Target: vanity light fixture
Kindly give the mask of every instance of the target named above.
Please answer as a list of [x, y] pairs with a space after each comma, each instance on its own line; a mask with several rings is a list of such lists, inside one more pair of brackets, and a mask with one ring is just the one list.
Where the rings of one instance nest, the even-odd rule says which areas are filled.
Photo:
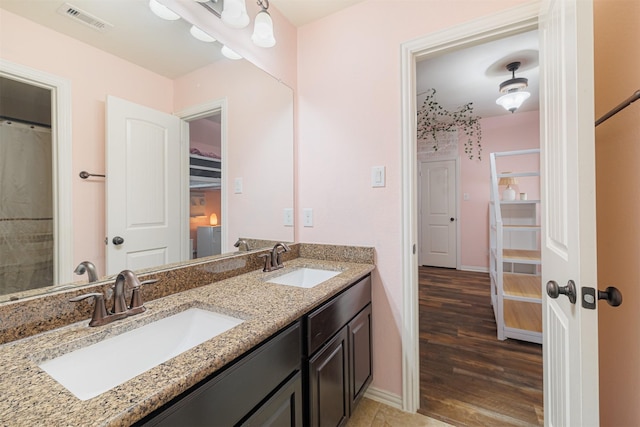
[[268, 48], [273, 47], [276, 43], [274, 36], [272, 19], [268, 11], [269, 5], [269, 0], [258, 0], [257, 4], [261, 7], [261, 11], [255, 16], [254, 29], [252, 37], [252, 41], [258, 46]]
[[199, 28], [194, 25], [193, 25], [190, 30], [191, 35], [195, 38], [201, 41], [206, 42], [214, 42], [217, 40]]
[[242, 59], [242, 56], [237, 53], [225, 45], [221, 48], [221, 53], [227, 58], [229, 59], [236, 60]]
[[512, 78], [507, 80], [500, 84], [499, 91], [506, 94], [496, 100], [496, 103], [512, 113], [513, 113], [521, 106], [524, 101], [530, 97], [530, 93], [524, 90], [528, 87], [528, 79], [524, 78], [515, 78], [515, 71], [520, 67], [521, 63], [519, 62], [511, 62], [506, 67], [508, 71], [512, 72]]
[[246, 8], [245, 0], [225, 0], [223, 3], [223, 9], [221, 15], [222, 21], [228, 26], [232, 28], [241, 29], [246, 27], [250, 21]]
[[165, 6], [161, 4], [156, 0], [149, 0], [149, 6], [153, 13], [157, 16], [163, 19], [172, 21], [180, 19], [180, 16]]

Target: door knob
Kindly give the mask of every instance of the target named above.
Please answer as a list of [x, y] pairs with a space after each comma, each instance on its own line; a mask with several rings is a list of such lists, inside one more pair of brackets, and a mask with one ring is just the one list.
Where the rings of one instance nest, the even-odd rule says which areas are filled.
[[450, 223], [451, 222], [455, 221], [455, 218], [451, 217], [450, 219]]
[[617, 288], [613, 287], [608, 287], [603, 291], [598, 291], [598, 299], [600, 300], [605, 299], [610, 306], [616, 307], [622, 304], [622, 294]]
[[120, 245], [124, 243], [124, 239], [123, 238], [119, 236], [115, 236], [112, 240], [113, 244], [116, 245]]
[[575, 304], [577, 299], [576, 287], [573, 280], [568, 280], [567, 286], [561, 287], [555, 281], [551, 280], [552, 281], [547, 282], [546, 287], [547, 293], [549, 297], [556, 299], [560, 294], [564, 294], [568, 297], [571, 304]]

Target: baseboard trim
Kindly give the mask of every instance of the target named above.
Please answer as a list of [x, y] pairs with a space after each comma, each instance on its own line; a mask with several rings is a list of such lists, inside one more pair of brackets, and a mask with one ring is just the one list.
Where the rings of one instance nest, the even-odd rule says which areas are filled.
[[477, 272], [488, 273], [489, 271], [488, 267], [474, 266], [461, 266], [459, 269], [459, 270], [472, 272]]
[[401, 396], [373, 387], [369, 387], [365, 393], [365, 397], [372, 400], [379, 402], [397, 409], [402, 410], [402, 400]]

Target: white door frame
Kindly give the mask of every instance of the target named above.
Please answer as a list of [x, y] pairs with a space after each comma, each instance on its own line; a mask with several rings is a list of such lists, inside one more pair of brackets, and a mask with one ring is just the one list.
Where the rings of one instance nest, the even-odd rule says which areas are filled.
[[[222, 160], [221, 183], [221, 220], [228, 223], [228, 198], [227, 183], [229, 183], [228, 176], [228, 168], [224, 163], [228, 158], [227, 125], [227, 97], [186, 108], [174, 114], [182, 120], [187, 122], [208, 116], [219, 111], [221, 115], [221, 156]], [[184, 123], [181, 135], [182, 143], [186, 148], [182, 150], [181, 164], [183, 169], [181, 187], [182, 191], [181, 198], [181, 222], [182, 232], [185, 237], [183, 244], [187, 246], [184, 248], [183, 259], [189, 260], [188, 256], [184, 257], [188, 251], [189, 233], [189, 136], [188, 123]], [[223, 225], [221, 228], [221, 254], [231, 250], [227, 247], [228, 241], [228, 227]]]
[[[455, 214], [456, 244], [456, 269], [461, 269], [461, 254], [460, 247], [461, 249], [460, 228], [460, 209], [461, 209], [459, 201], [461, 187], [460, 186], [461, 177], [460, 172], [460, 156], [444, 156], [441, 158], [431, 158], [417, 161], [419, 164], [426, 163], [432, 163], [448, 161], [454, 161], [455, 173], [455, 189], [456, 193], [455, 198]], [[421, 206], [421, 197], [424, 195], [418, 183], [417, 189], [418, 193], [417, 206]], [[421, 226], [421, 221], [417, 219], [419, 237], [424, 231]], [[418, 244], [418, 255], [420, 252], [420, 248]], [[418, 256], [418, 265], [419, 263], [419, 254]], [[419, 243], [420, 239], [417, 240]]]
[[71, 84], [70, 80], [5, 60], [0, 58], [0, 76], [23, 82], [30, 85], [44, 88], [51, 91], [52, 121], [52, 153], [53, 163], [52, 172], [53, 196], [54, 262], [54, 285], [73, 281], [73, 220], [72, 197], [72, 152], [71, 101]]
[[473, 21], [443, 30], [409, 42], [403, 43], [401, 47], [402, 140], [402, 272], [403, 294], [402, 345], [402, 406], [403, 410], [414, 413], [419, 409], [420, 395], [418, 300], [418, 260], [416, 249], [418, 239], [417, 214], [417, 161], [415, 81], [416, 59], [424, 56], [459, 48], [531, 30], [536, 29], [540, 10], [540, 3], [536, 1]]

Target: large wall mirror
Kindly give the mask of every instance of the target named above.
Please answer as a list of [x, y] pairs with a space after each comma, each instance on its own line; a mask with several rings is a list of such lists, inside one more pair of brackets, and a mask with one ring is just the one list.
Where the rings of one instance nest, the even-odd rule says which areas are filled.
[[[255, 241], [294, 241], [294, 228], [283, 224], [284, 209], [293, 209], [293, 90], [244, 59], [232, 60], [220, 55], [220, 43], [199, 41], [190, 34], [191, 24], [182, 20], [164, 21], [151, 13], [148, 0], [108, 1], [93, 0], [47, 1], [4, 0], [0, 6], [0, 57], [3, 61], [60, 78], [70, 83], [70, 171], [57, 171], [55, 144], [64, 142], [56, 133], [56, 105], [46, 85], [20, 97], [33, 107], [48, 102], [49, 114], [31, 121], [5, 107], [25, 104], [8, 100], [1, 101], [3, 122], [29, 129], [49, 126], [54, 146], [52, 174], [63, 173], [69, 182], [70, 229], [56, 230], [49, 224], [29, 237], [24, 232], [8, 246], [7, 224], [18, 217], [43, 224], [55, 217], [56, 188], [40, 176], [32, 186], [53, 192], [53, 208], [39, 206], [35, 214], [11, 213], [0, 219], [0, 249], [17, 254], [18, 245], [34, 240], [60, 239], [72, 249], [65, 265], [60, 264], [57, 281], [55, 267], [43, 267], [52, 279], [42, 287], [30, 276], [26, 280], [0, 260], [0, 302], [17, 294], [45, 292], [70, 284], [85, 284], [86, 276], [74, 276], [73, 269], [82, 261], [93, 261], [100, 277], [107, 275], [106, 256], [114, 236], [108, 236], [109, 209], [118, 209], [117, 203], [105, 201], [110, 174], [119, 173], [112, 163], [106, 166], [107, 138], [107, 97], [114, 97], [182, 119], [181, 135], [189, 134], [190, 140], [181, 137], [180, 179], [184, 182], [180, 201], [170, 208], [182, 212], [179, 263], [198, 255], [199, 230], [208, 245], [215, 240], [213, 252], [202, 251], [201, 255], [233, 253], [238, 250], [234, 245], [239, 238]], [[31, 82], [6, 73], [0, 77], [4, 94]], [[106, 179], [95, 175], [83, 180], [79, 175], [82, 170], [98, 175], [108, 171]], [[214, 170], [205, 180], [191, 172], [203, 169]], [[158, 257], [158, 267], [177, 260]], [[20, 256], [36, 258], [27, 251]], [[218, 229], [219, 236], [206, 230]], [[212, 14], [203, 7], [203, 14]], [[59, 242], [50, 244], [52, 250]]]

